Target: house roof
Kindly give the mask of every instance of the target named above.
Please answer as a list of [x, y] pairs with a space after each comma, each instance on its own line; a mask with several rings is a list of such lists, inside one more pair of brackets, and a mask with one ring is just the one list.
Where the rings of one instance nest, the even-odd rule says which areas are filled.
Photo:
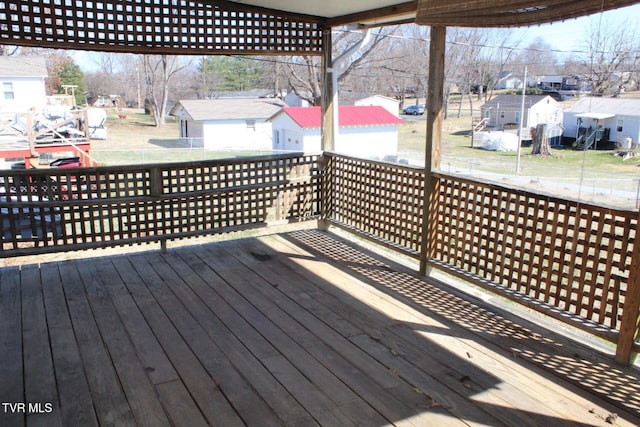
[[565, 112], [572, 113], [597, 113], [611, 116], [612, 115], [621, 114], [631, 116], [640, 116], [640, 99], [620, 98], [584, 97], [566, 109]]
[[[522, 94], [516, 95], [499, 95], [493, 98], [482, 106], [482, 109], [493, 108], [521, 108], [522, 102]], [[529, 108], [547, 98], [551, 99], [555, 104], [557, 101], [547, 95], [526, 95], [525, 100], [525, 108]]]
[[17, 56], [13, 57], [7, 56], [0, 56], [0, 77], [35, 77], [46, 78], [48, 75], [45, 58], [41, 57], [37, 57]]
[[267, 119], [279, 111], [285, 105], [278, 100], [261, 98], [255, 99], [241, 99], [233, 98], [231, 99], [199, 100], [181, 100], [170, 110], [170, 115], [189, 120], [198, 121], [258, 119]]
[[[392, 114], [384, 108], [379, 106], [339, 106], [339, 126], [371, 126], [382, 125], [401, 124], [404, 122]], [[321, 126], [321, 111], [320, 107], [284, 107], [281, 113], [289, 115], [301, 128], [317, 128]]]
[[354, 103], [363, 102], [368, 101], [374, 99], [379, 99], [393, 102], [399, 104], [400, 104], [400, 100], [390, 97], [378, 94], [375, 94], [367, 96], [362, 96], [362, 97], [355, 100]]

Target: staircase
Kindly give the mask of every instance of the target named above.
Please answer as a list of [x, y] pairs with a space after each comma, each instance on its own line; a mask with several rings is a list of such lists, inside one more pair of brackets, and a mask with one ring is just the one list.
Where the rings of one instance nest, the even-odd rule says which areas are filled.
[[593, 146], [597, 142], [601, 140], [603, 135], [604, 131], [603, 129], [595, 129], [588, 135], [585, 133], [579, 136], [576, 140], [576, 150], [583, 150], [581, 151], [587, 150]]
[[474, 148], [481, 147], [483, 138], [485, 132], [484, 131], [489, 120], [488, 118], [484, 118], [480, 120], [479, 118], [472, 118], [472, 136], [471, 147]]

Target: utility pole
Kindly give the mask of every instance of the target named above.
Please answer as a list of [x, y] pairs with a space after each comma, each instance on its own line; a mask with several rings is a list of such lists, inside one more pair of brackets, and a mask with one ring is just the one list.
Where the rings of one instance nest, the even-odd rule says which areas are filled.
[[139, 68], [137, 67], [136, 66], [137, 84], [137, 108], [140, 109], [141, 107], [141, 100], [140, 85]]
[[526, 93], [526, 84], [527, 72], [527, 68], [525, 65], [524, 72], [522, 94], [521, 107], [519, 128], [518, 135], [517, 155], [516, 166], [516, 174], [520, 174], [520, 162], [521, 152], [522, 136], [524, 120], [525, 101]]

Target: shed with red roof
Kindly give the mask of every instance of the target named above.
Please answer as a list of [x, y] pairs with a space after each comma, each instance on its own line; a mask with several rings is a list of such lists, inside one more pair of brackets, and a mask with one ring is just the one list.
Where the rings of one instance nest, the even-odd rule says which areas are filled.
[[[339, 106], [339, 133], [335, 145], [336, 152], [366, 158], [382, 159], [389, 156], [397, 156], [398, 138], [398, 126], [404, 122], [381, 106]], [[278, 150], [311, 152], [318, 152], [321, 148], [321, 112], [320, 107], [285, 107], [272, 117], [273, 143], [273, 149]]]

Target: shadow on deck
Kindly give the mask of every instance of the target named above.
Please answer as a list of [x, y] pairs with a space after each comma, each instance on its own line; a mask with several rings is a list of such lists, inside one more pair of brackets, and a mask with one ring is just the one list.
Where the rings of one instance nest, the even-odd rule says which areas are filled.
[[389, 425], [640, 425], [640, 382], [637, 370], [611, 364], [603, 355], [429, 280], [423, 279], [403, 267], [329, 233], [309, 230], [177, 248], [166, 253], [148, 252], [0, 269], [0, 401], [0, 425], [223, 425], [376, 426]]

